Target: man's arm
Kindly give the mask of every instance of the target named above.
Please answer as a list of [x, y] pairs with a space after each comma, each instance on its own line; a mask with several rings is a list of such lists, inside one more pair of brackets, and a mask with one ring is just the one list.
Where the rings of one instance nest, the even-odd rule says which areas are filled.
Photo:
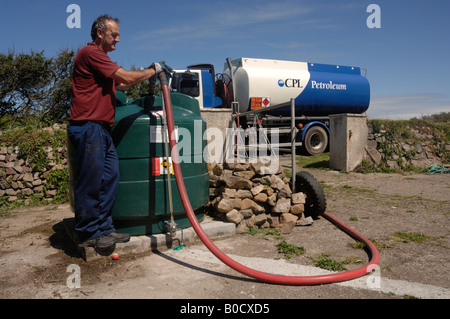
[[119, 83], [116, 87], [117, 90], [124, 90], [134, 85], [142, 82], [156, 75], [156, 72], [154, 68], [152, 68], [136, 71], [127, 71], [121, 68], [120, 68], [110, 77]]

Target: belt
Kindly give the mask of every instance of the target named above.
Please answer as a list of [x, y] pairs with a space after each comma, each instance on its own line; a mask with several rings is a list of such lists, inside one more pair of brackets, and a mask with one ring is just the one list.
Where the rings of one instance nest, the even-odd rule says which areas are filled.
[[70, 125], [79, 126], [81, 126], [89, 122], [101, 125], [106, 128], [110, 128], [110, 126], [108, 122], [103, 121], [91, 120], [75, 121], [71, 120], [70, 122], [69, 120]]

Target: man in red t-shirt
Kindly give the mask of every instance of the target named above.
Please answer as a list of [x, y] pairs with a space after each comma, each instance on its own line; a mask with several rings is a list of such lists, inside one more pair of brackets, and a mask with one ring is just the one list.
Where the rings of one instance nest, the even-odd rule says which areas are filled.
[[106, 15], [100, 17], [92, 24], [91, 35], [93, 42], [89, 43], [77, 53], [74, 63], [72, 86], [72, 93], [71, 114], [69, 118], [68, 135], [70, 144], [69, 151], [76, 164], [72, 165], [71, 170], [73, 179], [73, 202], [75, 214], [75, 230], [81, 246], [85, 247], [89, 246], [102, 249], [114, 247], [116, 243], [129, 241], [130, 235], [116, 232], [112, 222], [111, 213], [117, 191], [119, 176], [118, 157], [110, 133], [110, 129], [114, 122], [116, 100], [115, 89], [122, 90], [158, 75], [162, 71], [159, 63], [153, 63], [150, 68], [140, 71], [127, 71], [121, 68], [108, 57], [107, 53], [115, 50], [120, 35], [119, 20]]

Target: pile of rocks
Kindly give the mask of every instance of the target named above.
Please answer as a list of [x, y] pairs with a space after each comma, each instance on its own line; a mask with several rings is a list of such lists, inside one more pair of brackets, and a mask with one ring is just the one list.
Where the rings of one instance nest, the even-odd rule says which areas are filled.
[[281, 165], [277, 162], [274, 168], [274, 163], [260, 161], [256, 163], [240, 163], [236, 162], [231, 163], [217, 164], [210, 170], [210, 201], [208, 205], [208, 214], [223, 220], [237, 224], [237, 233], [247, 232], [251, 227], [266, 228], [278, 228], [283, 233], [289, 233], [295, 225], [306, 225], [312, 223], [312, 219], [304, 217], [305, 193], [292, 193], [288, 178], [283, 173]]
[[63, 169], [68, 168], [66, 147], [58, 147], [56, 150], [51, 147], [45, 147], [45, 151], [48, 159], [48, 164], [42, 173], [33, 171], [31, 163], [27, 160], [18, 157], [19, 152], [18, 147], [9, 146], [11, 147], [0, 147], [0, 197], [4, 196], [11, 202], [21, 198], [28, 201], [31, 196], [35, 194], [39, 194], [50, 200], [57, 194], [57, 190], [54, 186], [47, 183], [47, 179], [54, 170]]

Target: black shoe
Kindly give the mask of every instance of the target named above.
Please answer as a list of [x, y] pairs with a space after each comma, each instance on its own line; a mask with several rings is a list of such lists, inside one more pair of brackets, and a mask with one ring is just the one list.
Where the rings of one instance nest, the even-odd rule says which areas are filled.
[[116, 242], [115, 238], [108, 235], [104, 235], [93, 239], [87, 240], [79, 244], [80, 247], [91, 247], [98, 248], [102, 249], [112, 247]]
[[124, 243], [129, 241], [130, 239], [130, 235], [125, 233], [114, 232], [108, 235], [113, 238], [114, 238], [115, 242], [118, 243]]

